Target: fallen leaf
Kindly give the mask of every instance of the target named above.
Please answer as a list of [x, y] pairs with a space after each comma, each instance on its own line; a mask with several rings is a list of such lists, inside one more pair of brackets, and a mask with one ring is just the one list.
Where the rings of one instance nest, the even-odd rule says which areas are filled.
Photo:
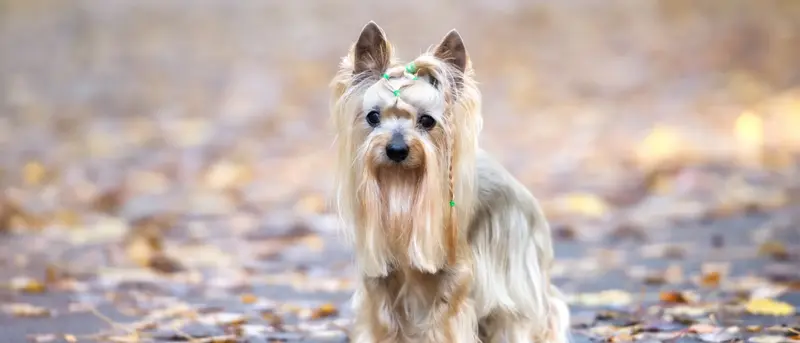
[[616, 227], [611, 233], [611, 238], [615, 240], [621, 240], [628, 239], [639, 242], [643, 242], [647, 241], [647, 236], [643, 229], [639, 226], [631, 223], [623, 223]]
[[568, 225], [560, 224], [553, 224], [553, 230], [554, 236], [558, 239], [567, 241], [571, 241], [575, 240], [576, 236], [577, 236], [574, 228]]
[[760, 336], [755, 336], [751, 337], [748, 341], [750, 342], [757, 343], [787, 343], [791, 341], [786, 337], [785, 336], [771, 335], [762, 335]]
[[759, 315], [784, 316], [792, 316], [795, 312], [795, 308], [790, 304], [766, 298], [758, 298], [752, 299], [746, 304], [746, 309], [749, 313]]
[[244, 179], [245, 173], [243, 166], [229, 161], [220, 161], [210, 167], [205, 176], [204, 182], [212, 189], [219, 190], [223, 190], [234, 186]]
[[678, 284], [684, 281], [683, 270], [679, 264], [672, 264], [664, 271], [664, 278], [667, 283], [674, 284]]
[[323, 196], [319, 195], [308, 195], [299, 200], [295, 206], [294, 205], [294, 210], [303, 213], [322, 213], [326, 210], [327, 206], [326, 200]]
[[566, 212], [580, 214], [592, 217], [599, 217], [604, 215], [610, 211], [608, 204], [603, 199], [596, 195], [587, 193], [572, 193], [574, 194], [569, 194], [560, 199], [560, 202]]
[[689, 332], [694, 333], [700, 334], [707, 333], [711, 333], [715, 332], [720, 329], [719, 327], [712, 325], [704, 323], [698, 323], [700, 324], [695, 324], [690, 326], [688, 329]]
[[251, 304], [256, 303], [258, 299], [255, 295], [251, 294], [247, 293], [249, 294], [243, 294], [240, 299], [243, 304]]
[[23, 303], [12, 303], [10, 304], [6, 304], [2, 306], [3, 311], [13, 316], [20, 317], [48, 317], [52, 315], [52, 311], [45, 308]]
[[682, 144], [682, 138], [676, 129], [661, 124], [653, 128], [653, 129], [637, 147], [635, 153], [639, 163], [645, 167], [652, 167], [666, 161], [673, 159], [679, 155]]
[[215, 313], [202, 316], [197, 319], [198, 322], [208, 325], [221, 325], [225, 326], [243, 324], [247, 322], [247, 318], [243, 314], [222, 312], [220, 313]]
[[140, 335], [139, 335], [135, 333], [131, 333], [123, 336], [110, 336], [106, 339], [114, 343], [139, 343], [142, 341]]
[[186, 270], [184, 266], [177, 260], [167, 255], [162, 253], [158, 253], [150, 257], [150, 258], [146, 266], [158, 272], [163, 273], [170, 274], [180, 272]]
[[324, 250], [325, 242], [319, 235], [309, 235], [303, 238], [302, 237], [302, 242], [307, 246], [313, 251], [316, 252], [320, 252]]
[[761, 147], [763, 143], [763, 133], [764, 135], [763, 119], [752, 112], [746, 111], [737, 118], [735, 124], [735, 135], [744, 148], [749, 149], [756, 149]]
[[682, 292], [674, 291], [663, 291], [659, 293], [659, 300], [662, 302], [672, 304], [685, 304], [689, 302]]
[[721, 276], [719, 272], [708, 272], [710, 273], [705, 273], [701, 278], [701, 285], [705, 287], [713, 288], [718, 286], [720, 282], [721, 278]]
[[666, 283], [667, 283], [667, 281], [664, 275], [659, 273], [653, 273], [646, 275], [642, 282], [648, 285], [662, 285]]
[[63, 209], [58, 211], [54, 214], [56, 222], [68, 228], [73, 228], [79, 225], [81, 220], [80, 215], [73, 211]]
[[120, 188], [115, 188], [106, 191], [98, 196], [92, 200], [91, 208], [97, 211], [108, 214], [114, 214], [118, 212], [122, 205], [124, 200], [125, 194], [124, 189]]
[[63, 337], [63, 339], [69, 343], [74, 343], [78, 342], [76, 336], [69, 334], [65, 334]]
[[664, 313], [676, 316], [680, 316], [697, 317], [702, 316], [708, 313], [708, 309], [704, 308], [705, 307], [695, 306], [679, 305], [677, 306], [669, 307], [664, 309]]
[[28, 161], [23, 167], [23, 175], [24, 181], [27, 185], [36, 186], [41, 184], [45, 179], [47, 175], [47, 170], [41, 162], [35, 161]]
[[736, 329], [732, 327], [727, 329], [720, 328], [713, 332], [707, 333], [698, 334], [698, 338], [706, 342], [717, 343], [728, 342], [740, 339]]
[[789, 259], [789, 254], [787, 249], [782, 242], [774, 241], [767, 241], [762, 243], [758, 250], [758, 254], [762, 256], [766, 256], [770, 257], [775, 260], [784, 261]]
[[26, 293], [33, 294], [39, 294], [45, 292], [47, 288], [43, 283], [36, 280], [25, 277], [17, 277], [11, 280], [11, 288], [14, 290]]
[[595, 293], [587, 293], [579, 294], [572, 299], [572, 301], [586, 306], [624, 306], [630, 304], [632, 301], [632, 297], [630, 293], [619, 290], [608, 290]]
[[32, 335], [28, 336], [29, 341], [36, 343], [47, 343], [56, 341], [58, 337], [54, 334], [34, 334], [36, 335]]
[[337, 315], [338, 311], [336, 307], [332, 304], [326, 303], [314, 310], [311, 315], [309, 319], [318, 319], [325, 318]]

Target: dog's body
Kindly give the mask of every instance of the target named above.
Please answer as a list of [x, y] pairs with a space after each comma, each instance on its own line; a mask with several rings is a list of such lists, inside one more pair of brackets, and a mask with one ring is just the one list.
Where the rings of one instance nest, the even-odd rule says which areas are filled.
[[472, 71], [461, 37], [452, 30], [432, 53], [418, 57], [410, 68], [398, 65], [381, 29], [371, 22], [365, 27], [334, 81], [333, 113], [338, 132], [339, 158], [337, 181], [340, 214], [355, 243], [357, 264], [362, 277], [353, 300], [357, 313], [353, 338], [355, 343], [390, 342], [503, 342], [566, 342], [568, 320], [568, 309], [560, 294], [550, 283], [548, 270], [553, 258], [550, 230], [540, 207], [528, 190], [477, 146], [477, 136], [481, 128], [480, 95], [472, 78]]

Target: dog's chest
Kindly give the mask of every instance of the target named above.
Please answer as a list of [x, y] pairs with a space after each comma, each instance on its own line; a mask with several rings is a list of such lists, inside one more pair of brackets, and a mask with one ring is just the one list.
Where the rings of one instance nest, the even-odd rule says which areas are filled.
[[413, 321], [426, 317], [432, 312], [439, 301], [440, 303], [442, 296], [442, 291], [448, 275], [443, 272], [433, 274], [421, 272], [413, 270], [393, 271], [389, 276], [383, 279], [381, 283], [382, 288], [391, 304], [387, 304], [393, 313], [395, 318], [413, 325]]

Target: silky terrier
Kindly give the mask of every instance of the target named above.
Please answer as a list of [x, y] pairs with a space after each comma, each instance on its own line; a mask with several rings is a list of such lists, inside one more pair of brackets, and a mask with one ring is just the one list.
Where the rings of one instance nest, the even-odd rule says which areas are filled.
[[453, 29], [430, 51], [405, 64], [399, 63], [383, 30], [372, 21], [366, 25], [342, 62], [333, 81], [332, 117], [336, 127], [337, 160], [336, 191], [338, 211], [355, 251], [358, 279], [353, 301], [356, 316], [351, 340], [356, 343], [393, 342], [463, 343], [468, 342], [566, 342], [568, 338], [569, 310], [559, 290], [551, 284], [548, 274], [554, 256], [550, 229], [538, 202], [520, 182], [478, 147], [478, 135], [482, 127], [481, 98], [467, 51], [459, 33]]

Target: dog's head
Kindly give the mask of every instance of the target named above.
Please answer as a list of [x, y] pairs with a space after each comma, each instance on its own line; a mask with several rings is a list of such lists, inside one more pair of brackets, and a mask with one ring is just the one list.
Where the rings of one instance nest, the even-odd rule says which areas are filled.
[[477, 134], [481, 125], [479, 112], [480, 96], [473, 80], [469, 57], [461, 37], [455, 30], [451, 31], [429, 52], [419, 56], [409, 63], [399, 64], [393, 53], [393, 49], [381, 28], [371, 21], [364, 28], [349, 53], [342, 61], [339, 72], [333, 82], [334, 94], [331, 113], [336, 124], [338, 145], [338, 196], [340, 213], [348, 226], [355, 234], [357, 253], [363, 255], [360, 264], [368, 274], [384, 275], [393, 266], [401, 262], [422, 270], [435, 271], [442, 267], [445, 255], [444, 225], [448, 216], [451, 197], [458, 199], [466, 196], [472, 189]]

